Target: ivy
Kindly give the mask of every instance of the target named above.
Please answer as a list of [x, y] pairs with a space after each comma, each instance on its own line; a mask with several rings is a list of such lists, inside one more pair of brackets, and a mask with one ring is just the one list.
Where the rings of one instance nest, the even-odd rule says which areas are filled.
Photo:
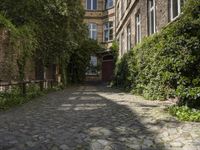
[[0, 24], [4, 24], [6, 28], [10, 30], [11, 34], [14, 33], [10, 38], [10, 45], [13, 50], [12, 53], [17, 53], [17, 62], [19, 74], [19, 79], [24, 81], [25, 73], [25, 69], [27, 61], [34, 58], [34, 61], [39, 62], [45, 69], [50, 64], [58, 64], [60, 67], [63, 85], [65, 86], [69, 83], [79, 82], [83, 80], [84, 78], [87, 66], [90, 60], [90, 55], [96, 53], [96, 51], [103, 49], [96, 42], [92, 42], [88, 39], [88, 35], [87, 26], [83, 23], [84, 15], [84, 9], [80, 0], [75, 1], [73, 0], [28, 0], [20, 0], [16, 1], [10, 0], [2, 0], [0, 4], [0, 15]]
[[134, 93], [143, 95], [146, 99], [156, 99], [163, 100], [169, 98], [173, 98], [178, 97], [180, 105], [187, 105], [190, 107], [200, 107], [200, 50], [200, 1], [192, 0], [188, 0], [185, 5], [184, 11], [181, 15], [175, 22], [171, 23], [160, 32], [144, 39], [143, 41], [127, 54], [123, 56], [121, 60], [117, 64], [114, 83], [118, 86], [128, 89]]

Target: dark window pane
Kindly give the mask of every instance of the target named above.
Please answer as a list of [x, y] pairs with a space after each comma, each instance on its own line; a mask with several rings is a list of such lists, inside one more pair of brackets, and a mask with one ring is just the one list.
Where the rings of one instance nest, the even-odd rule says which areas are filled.
[[154, 15], [154, 11], [153, 11], [149, 14], [151, 14], [151, 33], [152, 35], [155, 31], [154, 30], [155, 23], [154, 25], [154, 18], [155, 20]]
[[105, 39], [103, 40], [108, 41], [109, 40], [108, 37], [109, 39], [109, 34], [108, 30], [105, 30], [104, 33]]
[[113, 38], [113, 29], [110, 30], [109, 40], [112, 40]]
[[93, 0], [93, 9], [96, 10], [97, 8], [97, 0]]
[[173, 0], [173, 9], [172, 7], [173, 11], [173, 17], [174, 19], [177, 15], [178, 17], [178, 0]]
[[87, 0], [87, 9], [91, 10], [91, 0]]

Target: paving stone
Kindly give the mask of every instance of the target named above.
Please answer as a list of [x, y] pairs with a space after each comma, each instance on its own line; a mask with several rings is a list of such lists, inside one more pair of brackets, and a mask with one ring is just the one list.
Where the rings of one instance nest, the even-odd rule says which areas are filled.
[[182, 147], [184, 145], [180, 142], [173, 142], [169, 144], [173, 147]]
[[185, 144], [187, 145], [183, 146], [183, 150], [200, 150], [198, 148], [193, 145]]
[[64, 144], [60, 146], [60, 149], [63, 150], [70, 150], [68, 146]]
[[92, 140], [91, 146], [91, 150], [103, 150], [105, 146], [98, 142], [99, 141], [94, 140], [93, 142]]
[[36, 100], [18, 107], [13, 108], [8, 111], [0, 112], [0, 149], [5, 150], [13, 148], [17, 150], [89, 150], [125, 150], [130, 149], [141, 150], [160, 150], [164, 149], [175, 150], [200, 150], [200, 123], [181, 122], [176, 120], [163, 110], [169, 106], [168, 102], [152, 101], [147, 101], [140, 97], [125, 93], [115, 89], [112, 89], [102, 85], [94, 86], [86, 85], [67, 88], [68, 89], [61, 91], [49, 94]]
[[135, 149], [133, 150], [137, 150], [141, 149], [141, 144], [139, 143], [135, 144], [127, 144], [128, 148]]
[[109, 143], [109, 141], [100, 139], [101, 140], [98, 140], [96, 141], [104, 146], [108, 145]]
[[36, 143], [31, 141], [27, 141], [29, 142], [26, 142], [26, 145], [29, 147], [34, 147]]
[[145, 146], [150, 147], [154, 145], [153, 140], [145, 139], [144, 138], [143, 145], [147, 145]]

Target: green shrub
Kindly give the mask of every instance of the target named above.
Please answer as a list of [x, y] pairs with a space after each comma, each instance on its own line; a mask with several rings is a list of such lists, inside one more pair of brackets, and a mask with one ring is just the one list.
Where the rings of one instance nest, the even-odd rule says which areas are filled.
[[184, 106], [179, 107], [177, 106], [171, 106], [170, 108], [169, 106], [169, 111], [171, 115], [176, 116], [179, 120], [184, 121], [191, 121], [200, 122], [200, 110], [194, 109], [188, 108], [190, 107]]
[[117, 64], [114, 82], [116, 86], [122, 87], [130, 90], [134, 93], [140, 94], [149, 99], [158, 99], [163, 100], [168, 98], [179, 97], [181, 105], [187, 105], [191, 107], [200, 107], [200, 1], [192, 0], [188, 0], [185, 5], [184, 11], [181, 15], [175, 22], [171, 23], [160, 32], [144, 39], [143, 41], [127, 54], [123, 56]]
[[21, 89], [18, 87], [16, 87], [6, 92], [0, 92], [0, 110], [3, 110], [26, 103], [35, 98], [43, 95], [49, 92], [57, 91], [61, 89], [58, 87], [54, 87], [50, 89], [45, 89], [42, 91], [40, 91], [40, 89], [39, 85], [35, 84], [30, 84], [29, 86], [28, 84], [26, 91], [26, 95], [22, 95], [21, 93]]

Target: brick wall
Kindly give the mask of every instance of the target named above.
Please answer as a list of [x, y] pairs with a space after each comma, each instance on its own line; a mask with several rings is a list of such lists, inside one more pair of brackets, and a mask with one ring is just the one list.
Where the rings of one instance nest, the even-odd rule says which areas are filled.
[[[97, 41], [100, 43], [107, 49], [112, 45], [112, 41], [106, 42], [104, 40], [104, 24], [109, 21], [113, 21], [114, 30], [115, 32], [115, 8], [113, 7], [107, 10], [105, 10], [105, 0], [98, 0], [98, 6], [97, 4], [98, 9], [93, 11], [94, 10], [86, 10], [85, 17], [84, 21], [86, 24], [93, 23], [97, 24], [98, 32]], [[86, 0], [82, 0], [82, 3], [85, 9], [86, 9]], [[115, 33], [116, 32], [112, 33], [115, 34]], [[114, 38], [114, 35], [113, 36]]]
[[[131, 44], [133, 48], [136, 44], [136, 19], [136, 13], [139, 12], [140, 12], [141, 16], [141, 34], [142, 38], [148, 36], [148, 9], [147, 0], [132, 0], [130, 5], [127, 8], [123, 16], [123, 18], [121, 14], [121, 4], [122, 0], [117, 0], [116, 2], [116, 6], [120, 5], [120, 12], [115, 12], [118, 13], [119, 13], [120, 19], [117, 26], [116, 27], [116, 37], [119, 41], [120, 52], [120, 56], [127, 52], [127, 46], [126, 42], [124, 48], [121, 47], [122, 33], [124, 33], [124, 40], [127, 41], [127, 34], [126, 29], [128, 24], [131, 24]], [[167, 0], [155, 0], [156, 9], [155, 13], [156, 11], [155, 17], [156, 15], [156, 32], [159, 32], [162, 28], [168, 24], [169, 20], [169, 1]]]

